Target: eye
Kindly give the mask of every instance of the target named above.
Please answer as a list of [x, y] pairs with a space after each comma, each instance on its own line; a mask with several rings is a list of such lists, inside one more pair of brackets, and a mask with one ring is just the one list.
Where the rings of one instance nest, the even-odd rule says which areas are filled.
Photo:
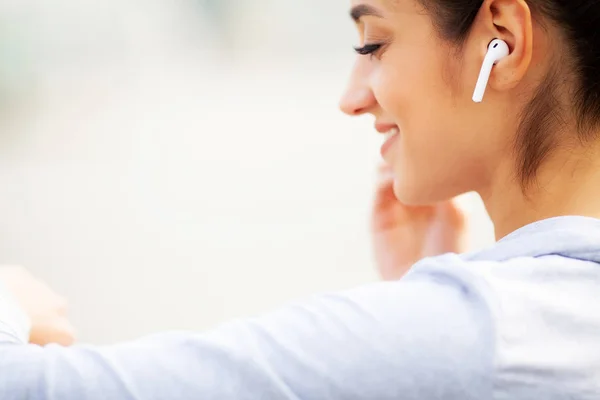
[[377, 51], [381, 50], [382, 44], [365, 44], [364, 46], [360, 47], [355, 47], [354, 50], [355, 50], [357, 54], [362, 55], [372, 55], [370, 56], [376, 55]]

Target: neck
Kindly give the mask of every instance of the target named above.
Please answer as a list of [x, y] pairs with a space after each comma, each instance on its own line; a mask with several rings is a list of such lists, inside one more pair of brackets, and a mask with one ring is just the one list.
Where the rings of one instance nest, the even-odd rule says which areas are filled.
[[514, 179], [514, 162], [508, 162], [503, 166], [497, 169], [493, 183], [485, 190], [478, 191], [484, 201], [487, 210], [494, 224], [496, 239], [499, 239], [524, 226], [539, 220], [560, 216], [574, 215], [600, 218], [600, 148], [590, 147], [586, 149], [570, 150], [552, 156], [550, 160], [546, 161], [538, 172], [535, 181], [530, 184], [524, 192], [519, 182]]

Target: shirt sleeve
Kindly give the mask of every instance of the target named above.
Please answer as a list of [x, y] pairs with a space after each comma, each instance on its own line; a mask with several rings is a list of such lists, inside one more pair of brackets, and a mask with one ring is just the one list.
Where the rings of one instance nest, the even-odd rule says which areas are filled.
[[[393, 283], [380, 283], [341, 293], [316, 296], [255, 319], [235, 321], [203, 335], [172, 333], [153, 336], [136, 341], [107, 347], [78, 346], [67, 348], [52, 345], [43, 347], [21, 344], [21, 339], [0, 344], [0, 398], [6, 400], [30, 399], [34, 400], [179, 399], [261, 400], [274, 399], [304, 400], [313, 399], [373, 400], [402, 399], [490, 399], [493, 344], [491, 324], [486, 306], [472, 290], [450, 277], [427, 274], [412, 274], [407, 279]], [[11, 336], [16, 329], [10, 319], [0, 326], [0, 336]]]

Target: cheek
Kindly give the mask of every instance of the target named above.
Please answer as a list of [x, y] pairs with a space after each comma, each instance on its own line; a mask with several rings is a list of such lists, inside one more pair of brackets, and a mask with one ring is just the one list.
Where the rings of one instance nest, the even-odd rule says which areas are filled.
[[447, 146], [443, 143], [448, 137], [445, 130], [454, 124], [457, 106], [457, 102], [463, 96], [457, 96], [440, 66], [443, 61], [433, 54], [422, 51], [413, 53], [409, 62], [396, 62], [390, 60], [379, 68], [375, 95], [385, 115], [394, 120], [400, 127], [407, 150], [424, 155], [429, 152]]
[[460, 70], [446, 49], [430, 38], [412, 43], [401, 43], [392, 51], [385, 55], [374, 72], [375, 76], [373, 91], [378, 101], [385, 113], [393, 117], [408, 128], [416, 121], [431, 120], [434, 115], [450, 107], [455, 106], [454, 102], [463, 97], [460, 91]]
[[435, 55], [422, 53], [415, 57], [411, 57], [411, 63], [398, 63], [399, 67], [392, 68], [382, 65], [379, 73], [377, 98], [386, 116], [393, 119], [400, 127], [401, 137], [391, 151], [391, 163], [396, 173], [397, 178], [395, 190], [398, 197], [409, 204], [417, 204], [443, 200], [456, 194], [462, 190], [464, 173], [465, 145], [461, 132], [467, 122], [460, 115], [459, 111], [466, 95], [457, 91], [456, 86], [450, 84], [440, 65], [442, 61]]

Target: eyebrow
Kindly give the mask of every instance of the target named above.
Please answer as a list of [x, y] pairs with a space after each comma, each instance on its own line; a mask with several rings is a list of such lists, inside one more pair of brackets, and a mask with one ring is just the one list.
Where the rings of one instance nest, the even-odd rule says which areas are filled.
[[351, 9], [350, 14], [351, 17], [357, 24], [363, 16], [373, 16], [381, 18], [382, 14], [378, 10], [371, 6], [363, 4], [355, 6]]

